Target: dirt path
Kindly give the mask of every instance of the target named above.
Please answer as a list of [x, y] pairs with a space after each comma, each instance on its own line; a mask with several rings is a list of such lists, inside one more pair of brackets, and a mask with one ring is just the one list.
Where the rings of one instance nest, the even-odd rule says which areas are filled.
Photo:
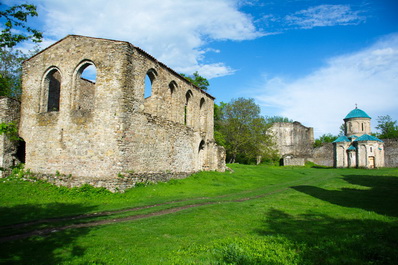
[[[131, 221], [174, 213], [187, 209], [207, 205], [225, 203], [237, 203], [264, 197], [274, 194], [282, 192], [290, 188], [284, 188], [275, 191], [251, 197], [246, 197], [234, 200], [212, 201], [190, 204], [182, 206], [178, 206], [153, 212], [146, 214], [141, 214], [118, 218], [113, 218], [82, 223], [68, 225], [50, 228], [39, 229], [23, 233], [8, 236], [0, 237], [0, 243], [15, 240], [27, 238], [33, 236], [43, 236], [68, 229], [83, 228], [122, 222]], [[99, 213], [86, 214], [60, 218], [55, 218], [43, 219], [35, 221], [0, 227], [3, 230], [20, 228], [42, 223], [53, 223], [61, 221], [67, 221], [76, 220], [94, 217], [108, 216], [119, 213], [132, 212], [145, 209], [153, 208], [158, 206], [169, 205], [180, 202], [192, 200], [210, 200], [244, 193], [248, 193], [248, 191], [238, 193], [213, 197], [205, 197], [183, 200], [166, 202], [164, 203], [132, 208], [120, 210], [99, 212]]]

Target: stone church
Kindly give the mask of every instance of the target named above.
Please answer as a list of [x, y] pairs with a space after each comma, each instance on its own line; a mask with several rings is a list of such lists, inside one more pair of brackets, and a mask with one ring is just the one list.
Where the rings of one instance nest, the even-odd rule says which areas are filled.
[[[102, 183], [128, 176], [134, 178], [136, 182], [140, 179], [183, 177], [202, 170], [225, 171], [225, 150], [215, 144], [213, 133], [213, 118], [214, 98], [206, 92], [193, 85], [173, 70], [139, 48], [127, 42], [73, 35], [69, 35], [27, 60], [23, 64], [23, 90], [19, 133], [26, 143], [26, 167], [35, 173], [48, 174], [67, 175], [77, 183], [83, 179], [95, 186], [102, 186]], [[82, 74], [89, 68], [94, 69], [95, 77], [90, 80]], [[145, 88], [149, 86], [150, 92], [146, 93]]]
[[371, 135], [371, 117], [364, 111], [356, 107], [354, 110], [350, 111], [344, 119], [345, 135], [339, 137], [333, 142], [334, 148], [334, 166], [347, 168], [350, 167], [358, 167], [369, 168], [384, 167], [385, 162], [384, 159], [384, 142], [376, 137]]

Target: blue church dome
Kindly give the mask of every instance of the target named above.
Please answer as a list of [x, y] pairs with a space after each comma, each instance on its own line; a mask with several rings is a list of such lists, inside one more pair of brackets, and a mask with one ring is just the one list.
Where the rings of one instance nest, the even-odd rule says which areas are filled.
[[354, 110], [350, 111], [344, 119], [345, 121], [345, 119], [358, 118], [367, 118], [371, 119], [371, 117], [364, 111], [360, 109], [356, 108]]

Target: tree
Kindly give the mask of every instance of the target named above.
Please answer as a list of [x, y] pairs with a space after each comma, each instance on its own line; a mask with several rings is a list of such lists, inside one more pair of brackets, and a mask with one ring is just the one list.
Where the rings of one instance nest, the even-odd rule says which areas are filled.
[[200, 74], [196, 71], [193, 75], [187, 76], [186, 75], [181, 73], [180, 75], [184, 77], [187, 80], [196, 86], [203, 90], [207, 90], [209, 85], [209, 83], [207, 79], [199, 75]]
[[21, 5], [15, 5], [4, 10], [0, 11], [0, 22], [4, 23], [0, 36], [0, 96], [4, 96], [19, 99], [21, 92], [21, 75], [22, 73], [21, 64], [23, 60], [27, 59], [27, 56], [20, 51], [14, 49], [14, 46], [23, 41], [27, 40], [31, 40], [34, 42], [40, 42], [42, 38], [42, 33], [37, 30], [31, 28], [26, 25], [28, 17], [32, 17], [37, 16], [36, 7], [33, 5], [23, 4]]
[[346, 127], [345, 122], [344, 124], [343, 122], [339, 128], [339, 132], [338, 136], [342, 136], [345, 135], [346, 131]]
[[275, 153], [273, 149], [272, 136], [266, 133], [270, 126], [266, 121], [266, 119], [260, 115], [260, 107], [256, 105], [253, 99], [238, 98], [227, 104], [223, 103], [224, 104], [221, 109], [222, 114], [220, 119], [216, 123], [216, 132], [219, 132], [223, 137], [229, 163], [240, 162], [249, 163], [254, 161], [259, 157], [264, 157], [273, 156]]
[[30, 27], [26, 25], [28, 17], [34, 17], [39, 15], [36, 10], [36, 6], [27, 4], [22, 4], [20, 5], [15, 5], [7, 9], [0, 12], [0, 20], [4, 22], [3, 28], [0, 35], [0, 47], [4, 48], [5, 47], [11, 48], [15, 46], [19, 43], [23, 41], [31, 39], [34, 42], [41, 42], [42, 38], [42, 33], [37, 30]]
[[22, 62], [29, 57], [19, 50], [15, 50], [12, 48], [7, 49], [5, 48], [0, 48], [0, 96], [6, 96], [12, 98], [19, 99], [21, 94], [22, 76]]
[[221, 132], [222, 122], [222, 115], [224, 107], [228, 104], [227, 103], [221, 102], [220, 105], [214, 104], [214, 138], [217, 144], [225, 147], [226, 145], [226, 140], [224, 135], [222, 131]]
[[272, 124], [273, 123], [280, 122], [293, 123], [293, 120], [286, 117], [278, 116], [273, 116], [269, 117], [266, 117], [267, 122]]
[[378, 116], [377, 123], [378, 121], [378, 126], [377, 124], [376, 129], [380, 130], [380, 132], [378, 135], [378, 137], [383, 139], [394, 138], [398, 138], [398, 130], [397, 121], [393, 121], [389, 115], [384, 115], [386, 116]]
[[314, 140], [314, 147], [318, 147], [323, 145], [325, 143], [330, 143], [337, 139], [338, 137], [339, 136], [335, 136], [329, 133], [328, 134], [324, 134], [318, 138]]

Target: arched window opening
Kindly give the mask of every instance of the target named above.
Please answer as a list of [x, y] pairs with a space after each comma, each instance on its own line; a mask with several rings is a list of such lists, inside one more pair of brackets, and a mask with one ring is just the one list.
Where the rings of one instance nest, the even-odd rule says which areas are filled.
[[203, 149], [204, 151], [205, 146], [205, 142], [206, 141], [202, 140], [199, 145], [198, 152], [199, 154]]
[[178, 84], [174, 81], [172, 81], [169, 83], [169, 87], [170, 95], [172, 96], [176, 93], [177, 85]]
[[193, 95], [192, 91], [188, 90], [185, 97], [186, 97], [186, 102], [184, 108], [184, 124], [187, 125], [188, 125], [190, 118], [191, 113], [190, 108], [190, 99], [191, 99]]
[[205, 102], [205, 99], [203, 98], [201, 98], [200, 103], [200, 109], [202, 110], [204, 106]]
[[364, 123], [361, 123], [362, 129], [363, 132], [364, 130]]
[[83, 70], [81, 74], [81, 79], [83, 79], [91, 81], [92, 83], [96, 83], [96, 76], [97, 74], [95, 65], [89, 64]]
[[199, 106], [200, 108], [200, 128], [202, 131], [205, 127], [206, 123], [206, 116], [207, 114], [205, 108], [205, 99], [203, 98], [201, 98]]
[[79, 110], [91, 111], [94, 110], [95, 88], [95, 84], [97, 76], [97, 73], [95, 65], [92, 62], [86, 61], [79, 66], [77, 71], [75, 84], [76, 86], [75, 91], [76, 95], [75, 100], [74, 109]]
[[60, 103], [60, 97], [61, 81], [61, 77], [60, 73], [57, 69], [53, 69], [48, 73], [46, 77], [45, 82], [48, 88], [48, 93], [47, 110], [48, 112], [53, 111], [59, 111]]
[[147, 73], [145, 79], [145, 84], [144, 97], [145, 99], [151, 97], [153, 92], [153, 84], [156, 78], [157, 74], [155, 70], [154, 69], [150, 69]]

